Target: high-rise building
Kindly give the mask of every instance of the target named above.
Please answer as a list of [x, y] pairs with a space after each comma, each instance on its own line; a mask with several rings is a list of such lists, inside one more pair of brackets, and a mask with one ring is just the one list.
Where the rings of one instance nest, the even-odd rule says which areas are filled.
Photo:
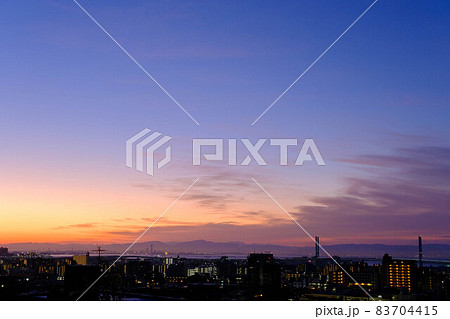
[[320, 251], [319, 246], [320, 248], [319, 243], [319, 238], [317, 235], [315, 238], [315, 255], [316, 261], [319, 257]]
[[281, 288], [281, 266], [274, 260], [273, 254], [257, 253], [253, 253], [248, 256], [248, 270], [249, 290], [251, 298], [271, 300], [277, 300], [279, 297], [279, 292]]
[[156, 271], [156, 273], [165, 274], [166, 270], [166, 265], [164, 264], [154, 264], [156, 265], [152, 265], [152, 270], [155, 274]]
[[170, 282], [183, 282], [186, 280], [188, 272], [188, 268], [185, 262], [182, 262], [178, 261], [177, 263], [173, 263], [169, 265], [166, 271], [166, 279]]
[[406, 260], [394, 259], [387, 254], [385, 254], [382, 261], [384, 285], [387, 288], [399, 289], [400, 290], [404, 289], [410, 292], [415, 288], [416, 282], [416, 275], [417, 266], [416, 261], [412, 260]]
[[421, 269], [423, 266], [423, 262], [422, 258], [423, 260], [422, 249], [422, 240], [421, 236], [418, 236], [419, 252], [419, 265]]
[[166, 257], [164, 263], [167, 265], [165, 266], [169, 266], [173, 264], [174, 262], [172, 257]]
[[338, 269], [331, 272], [330, 271], [329, 279], [330, 283], [335, 284], [342, 285], [347, 284], [347, 276], [342, 270]]
[[89, 258], [89, 254], [88, 252], [84, 255], [75, 255], [73, 256], [73, 260], [79, 265], [88, 265]]
[[231, 260], [227, 257], [223, 255], [217, 263], [217, 268], [218, 276], [222, 281], [222, 283], [230, 280], [236, 277], [237, 271], [237, 265]]

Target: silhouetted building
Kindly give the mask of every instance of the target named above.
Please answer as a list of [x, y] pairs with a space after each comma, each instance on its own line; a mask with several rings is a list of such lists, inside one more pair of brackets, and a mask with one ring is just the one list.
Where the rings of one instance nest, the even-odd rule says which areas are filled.
[[416, 274], [417, 266], [416, 261], [412, 260], [406, 260], [394, 259], [387, 254], [385, 254], [382, 261], [383, 273], [383, 282], [385, 288], [389, 288], [401, 290], [407, 290], [405, 291], [410, 292], [415, 288], [416, 284]]
[[281, 287], [281, 267], [275, 260], [272, 254], [261, 254], [253, 253], [248, 256], [248, 269], [249, 291], [251, 298], [271, 300], [275, 300], [279, 299], [279, 294]]
[[217, 270], [218, 278], [224, 282], [228, 282], [236, 277], [237, 271], [237, 265], [227, 257], [223, 255], [217, 263]]
[[[75, 300], [97, 279], [100, 275], [100, 270], [98, 266], [71, 265], [66, 267], [65, 272], [64, 286], [64, 290], [66, 295], [69, 300]], [[99, 286], [99, 283], [97, 283], [84, 295], [82, 300], [97, 300], [98, 295], [97, 290]]]
[[136, 276], [139, 278], [145, 275], [145, 274], [152, 273], [153, 269], [152, 264], [150, 260], [144, 260], [137, 259], [133, 260], [128, 260], [124, 267], [124, 273], [127, 275]]
[[0, 256], [7, 256], [9, 255], [8, 250], [8, 248], [4, 247], [0, 247]]
[[422, 252], [422, 240], [421, 236], [418, 236], [419, 252], [419, 265], [421, 269], [423, 266], [423, 262], [422, 257], [423, 259]]
[[316, 260], [318, 259], [320, 254], [319, 238], [317, 235], [315, 238], [315, 256]]
[[307, 261], [309, 262], [303, 263], [301, 264], [296, 267], [296, 271], [300, 273], [309, 274], [313, 274], [311, 273], [315, 272], [316, 268], [315, 263], [317, 262], [314, 262], [314, 265], [311, 261]]
[[367, 290], [371, 290], [377, 288], [379, 284], [377, 268], [373, 266], [369, 266], [366, 262], [354, 262], [352, 261], [346, 265], [346, 269], [357, 283], [353, 282], [349, 277], [348, 282], [348, 286], [352, 286], [355, 287], [361, 285]]
[[182, 282], [186, 280], [187, 278], [188, 273], [188, 269], [187, 265], [183, 262], [178, 262], [180, 263], [174, 263], [169, 266], [168, 267], [166, 271], [166, 278], [168, 281], [175, 282]]

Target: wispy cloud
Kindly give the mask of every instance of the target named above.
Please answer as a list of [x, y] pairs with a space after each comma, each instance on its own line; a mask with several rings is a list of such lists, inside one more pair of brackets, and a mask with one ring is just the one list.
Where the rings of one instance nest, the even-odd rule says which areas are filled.
[[344, 236], [348, 234], [359, 236], [377, 236], [387, 239], [391, 236], [406, 235], [413, 237], [421, 234], [436, 237], [446, 234], [450, 226], [450, 163], [450, 148], [428, 146], [415, 148], [403, 148], [395, 150], [392, 155], [363, 155], [356, 158], [341, 160], [362, 167], [368, 167], [375, 168], [363, 178], [350, 178], [345, 181], [346, 187], [342, 193], [336, 196], [327, 196], [312, 198], [313, 205], [298, 205], [296, 215], [313, 233], [320, 233], [332, 236]]
[[79, 224], [75, 224], [62, 226], [58, 226], [53, 229], [66, 229], [83, 228], [91, 228], [98, 227], [99, 225], [99, 223], [83, 223]]
[[[402, 241], [414, 240], [418, 234], [438, 242], [448, 242], [450, 195], [449, 168], [450, 148], [429, 146], [424, 147], [394, 149], [389, 155], [368, 154], [340, 160], [359, 169], [361, 173], [342, 180], [342, 191], [328, 196], [318, 196], [307, 199], [310, 204], [298, 204], [291, 212], [309, 232], [328, 239], [328, 244], [341, 243], [392, 243], [397, 240]], [[257, 191], [251, 183], [245, 180], [246, 176], [237, 176], [228, 171], [207, 168], [203, 171], [209, 174], [203, 177], [195, 192], [186, 196], [185, 200], [215, 215], [212, 222], [185, 219], [185, 214], [182, 220], [163, 218], [148, 234], [148, 239], [168, 241], [204, 239], [216, 241], [239, 240], [245, 242], [266, 242], [294, 244], [307, 244], [308, 240], [284, 214], [271, 206], [261, 206], [261, 202], [255, 201], [255, 209], [239, 206], [249, 201], [247, 197]], [[126, 241], [141, 233], [147, 225], [155, 220], [156, 216], [119, 218], [58, 227], [58, 229], [82, 229], [104, 234], [105, 238], [112, 238], [116, 241]], [[176, 178], [171, 180], [159, 190], [166, 196], [170, 197], [185, 180]], [[159, 186], [148, 181], [148, 187]], [[143, 187], [147, 186], [145, 181]]]

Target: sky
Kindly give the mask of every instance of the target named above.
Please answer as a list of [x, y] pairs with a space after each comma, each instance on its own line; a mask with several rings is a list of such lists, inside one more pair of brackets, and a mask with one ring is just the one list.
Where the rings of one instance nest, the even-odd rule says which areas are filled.
[[[3, 3], [0, 17], [0, 243], [35, 242], [125, 243], [133, 241], [162, 214], [181, 193], [199, 177], [198, 181], [146, 234], [141, 240], [182, 241], [201, 239], [223, 242], [267, 243], [300, 246], [311, 245], [311, 240], [251, 179], [257, 180], [312, 236], [319, 235], [323, 244], [363, 243], [414, 244], [420, 234], [426, 243], [450, 243], [449, 223], [450, 192], [449, 95], [450, 3], [446, 1], [378, 1], [255, 125], [251, 124], [370, 5], [372, 1], [114, 1], [77, 1], [189, 112], [199, 125], [188, 116], [72, 1], [14, 1]], [[289, 148], [289, 166], [278, 166], [279, 149], [267, 144], [261, 152], [270, 165], [228, 166], [225, 160], [192, 166], [192, 138], [250, 139], [254, 143], [261, 138], [298, 138], [299, 146]], [[125, 166], [125, 141], [146, 127], [172, 137], [172, 162], [151, 176]], [[321, 167], [310, 161], [301, 166], [293, 165], [303, 139], [313, 138], [327, 165]], [[239, 143], [238, 162], [248, 155]]]

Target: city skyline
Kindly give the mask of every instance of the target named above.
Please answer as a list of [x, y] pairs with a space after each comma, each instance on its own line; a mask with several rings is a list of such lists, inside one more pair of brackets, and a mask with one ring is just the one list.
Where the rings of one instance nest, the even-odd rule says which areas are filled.
[[[271, 109], [254, 125], [250, 125], [373, 1], [274, 3], [268, 1], [226, 4], [193, 2], [137, 1], [133, 6], [117, 1], [79, 2], [198, 120], [199, 126], [180, 110], [75, 3], [9, 1], [0, 14], [2, 25], [0, 39], [9, 45], [1, 47], [0, 108], [0, 173], [2, 180], [0, 187], [0, 246], [19, 242], [82, 243], [131, 243], [198, 177], [198, 182], [151, 228], [141, 241], [186, 241], [200, 239], [219, 242], [267, 243], [292, 246], [312, 245], [311, 239], [251, 180], [256, 178], [306, 230], [328, 244], [384, 244], [415, 245], [419, 234], [430, 244], [450, 244], [449, 222], [450, 192], [449, 98], [448, 21], [450, 5], [444, 1], [408, 3], [380, 1]], [[191, 162], [191, 139], [196, 138], [248, 138], [254, 142], [259, 138], [314, 138], [327, 165], [321, 168], [310, 163], [300, 166], [232, 166], [211, 162], [196, 168]], [[145, 127], [173, 136], [173, 162], [152, 177], [125, 167], [125, 141]], [[266, 151], [267, 158], [275, 162], [280, 154]], [[294, 161], [299, 148], [292, 148], [288, 162]]]
[[450, 296], [449, 292], [448, 261], [432, 261], [424, 263], [416, 260], [395, 258], [386, 253], [376, 259], [348, 258], [335, 257], [337, 262], [329, 258], [309, 257], [278, 258], [271, 253], [250, 253], [246, 256], [234, 257], [221, 256], [197, 257], [164, 255], [128, 256], [115, 261], [116, 256], [100, 255], [102, 249], [98, 247], [98, 255], [88, 253], [82, 254], [51, 256], [30, 253], [10, 254], [0, 251], [0, 300], [102, 300], [107, 301], [206, 300], [229, 301], [246, 300], [347, 301], [352, 300], [405, 301], [448, 300]]

